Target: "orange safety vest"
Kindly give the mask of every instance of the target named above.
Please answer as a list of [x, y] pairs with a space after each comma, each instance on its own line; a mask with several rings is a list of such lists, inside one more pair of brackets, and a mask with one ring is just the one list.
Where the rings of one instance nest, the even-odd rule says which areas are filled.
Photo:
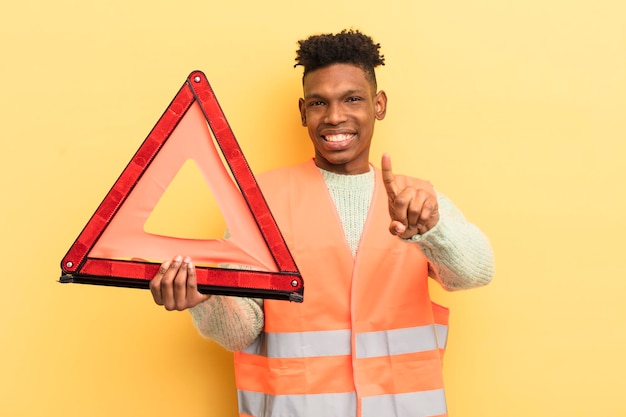
[[[235, 369], [240, 416], [269, 417], [383, 417], [447, 416], [442, 376], [442, 359], [447, 333], [448, 310], [431, 302], [428, 290], [428, 262], [418, 246], [390, 234], [387, 196], [380, 171], [376, 169], [374, 194], [357, 253], [354, 258], [346, 241], [341, 223], [323, 178], [313, 161], [295, 167], [279, 169], [259, 176], [259, 182], [275, 218], [302, 274], [305, 284], [304, 303], [269, 300], [264, 301], [265, 327], [260, 336], [245, 350], [235, 353]], [[409, 177], [395, 176], [400, 186], [411, 181]]]

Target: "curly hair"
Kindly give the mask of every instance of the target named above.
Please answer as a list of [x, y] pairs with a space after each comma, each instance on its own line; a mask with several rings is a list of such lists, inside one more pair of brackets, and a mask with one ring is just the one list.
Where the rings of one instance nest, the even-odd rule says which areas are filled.
[[368, 78], [376, 85], [376, 80], [374, 68], [380, 65], [384, 65], [384, 56], [379, 53], [380, 43], [374, 43], [373, 39], [357, 30], [349, 29], [336, 34], [323, 34], [310, 36], [306, 39], [298, 41], [299, 46], [294, 67], [300, 66], [304, 67], [303, 79], [309, 72], [338, 63], [345, 63], [352, 64], [364, 70]]

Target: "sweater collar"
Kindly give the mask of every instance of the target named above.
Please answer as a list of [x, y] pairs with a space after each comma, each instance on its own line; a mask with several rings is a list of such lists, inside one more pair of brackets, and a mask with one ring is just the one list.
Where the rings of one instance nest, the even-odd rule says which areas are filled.
[[374, 171], [370, 165], [370, 170], [367, 172], [362, 174], [348, 175], [340, 174], [325, 170], [318, 167], [328, 187], [349, 189], [350, 188], [370, 188], [374, 183]]

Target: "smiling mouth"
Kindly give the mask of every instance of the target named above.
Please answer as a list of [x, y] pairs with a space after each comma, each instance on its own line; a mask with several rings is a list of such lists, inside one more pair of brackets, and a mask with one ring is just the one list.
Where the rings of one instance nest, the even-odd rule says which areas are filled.
[[334, 143], [343, 142], [351, 139], [356, 135], [354, 134], [331, 134], [333, 135], [328, 135], [322, 136], [325, 141]]

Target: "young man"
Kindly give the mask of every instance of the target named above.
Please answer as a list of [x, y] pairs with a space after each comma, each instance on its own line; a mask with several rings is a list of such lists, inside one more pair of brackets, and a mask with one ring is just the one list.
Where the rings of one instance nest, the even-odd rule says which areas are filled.
[[447, 415], [440, 362], [447, 332], [447, 310], [430, 302], [427, 283], [429, 275], [449, 291], [486, 285], [493, 277], [493, 254], [487, 238], [461, 214], [446, 197], [436, 192], [430, 182], [393, 174], [389, 155], [383, 155], [381, 171], [370, 164], [369, 153], [375, 121], [385, 118], [387, 98], [385, 92], [377, 90], [374, 68], [385, 63], [377, 44], [359, 31], [346, 31], [336, 34], [315, 35], [299, 42], [296, 64], [304, 67], [303, 96], [299, 101], [300, 115], [316, 150], [314, 159], [298, 166], [280, 169], [258, 176], [258, 181], [307, 285], [304, 304], [199, 294], [192, 260], [179, 256], [164, 263], [150, 284], [154, 301], [169, 310], [189, 309], [198, 331], [234, 352], [240, 416], [270, 417], [275, 416], [371, 417], [438, 416]]

